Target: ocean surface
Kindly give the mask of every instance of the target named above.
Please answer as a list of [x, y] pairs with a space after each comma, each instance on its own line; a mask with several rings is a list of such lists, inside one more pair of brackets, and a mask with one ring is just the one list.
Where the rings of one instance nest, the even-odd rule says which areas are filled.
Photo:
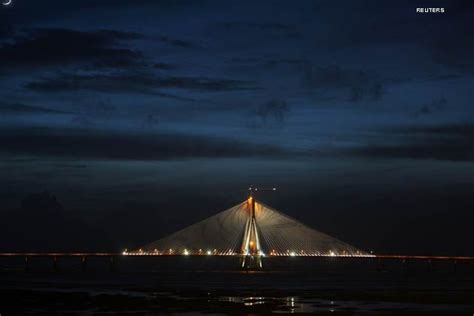
[[85, 267], [78, 258], [60, 258], [55, 267], [51, 258], [32, 258], [26, 267], [21, 258], [0, 259], [0, 275], [1, 315], [37, 314], [52, 315], [103, 315], [118, 314], [131, 315], [236, 314], [293, 313], [363, 315], [474, 315], [474, 264], [470, 262], [440, 262], [361, 259], [319, 258], [275, 258], [264, 260], [263, 270], [241, 270], [237, 258], [171, 258], [122, 258], [111, 265], [108, 258], [89, 258]]

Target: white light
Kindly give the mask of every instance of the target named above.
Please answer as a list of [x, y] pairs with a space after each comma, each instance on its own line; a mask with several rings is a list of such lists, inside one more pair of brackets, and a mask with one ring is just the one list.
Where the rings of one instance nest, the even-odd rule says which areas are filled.
[[295, 252], [290, 252], [290, 256], [294, 257], [295, 256], [296, 256]]
[[207, 255], [211, 255], [212, 252], [209, 250], [207, 251]]
[[189, 253], [187, 249], [184, 249], [183, 255], [184, 254], [185, 255], [189, 255]]
[[335, 254], [331, 249], [330, 254], [330, 256], [335, 256]]

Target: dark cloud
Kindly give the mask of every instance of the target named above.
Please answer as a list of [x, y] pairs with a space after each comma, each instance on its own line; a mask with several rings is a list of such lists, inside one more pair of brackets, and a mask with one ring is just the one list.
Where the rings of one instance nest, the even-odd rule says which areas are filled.
[[383, 158], [398, 158], [421, 159], [429, 159], [455, 161], [474, 161], [474, 153], [472, 149], [474, 142], [472, 139], [468, 141], [458, 139], [455, 141], [436, 141], [419, 144], [381, 145], [373, 145], [342, 151], [345, 153], [360, 157]]
[[160, 118], [156, 115], [152, 114], [148, 114], [143, 120], [141, 126], [144, 128], [153, 128], [160, 124]]
[[0, 113], [6, 114], [11, 113], [32, 113], [39, 114], [37, 113], [52, 114], [72, 114], [72, 112], [47, 108], [43, 107], [35, 106], [28, 105], [15, 103], [16, 104], [9, 104], [1, 105], [0, 103]]
[[6, 153], [28, 154], [46, 157], [59, 157], [113, 159], [150, 160], [172, 159], [206, 157], [212, 158], [266, 156], [283, 156], [291, 154], [282, 148], [269, 145], [255, 144], [246, 142], [215, 137], [198, 136], [166, 133], [158, 134], [144, 134], [140, 135], [98, 132], [83, 130], [49, 129], [24, 129], [26, 130], [5, 131], [0, 134], [1, 152]]
[[57, 168], [74, 169], [83, 169], [88, 167], [87, 164], [68, 163], [54, 163], [53, 166]]
[[160, 86], [172, 88], [177, 88], [194, 90], [209, 91], [222, 91], [245, 90], [254, 90], [259, 89], [255, 82], [251, 81], [246, 81], [230, 79], [213, 78], [201, 77], [174, 77], [159, 78], [156, 82]]
[[93, 115], [109, 115], [116, 111], [116, 106], [112, 104], [111, 100], [107, 98], [103, 99], [99, 99], [93, 102], [93, 106], [92, 107], [88, 106], [85, 106], [83, 110], [84, 111], [91, 113]]
[[268, 37], [268, 36], [280, 38], [296, 39], [302, 37], [302, 34], [299, 29], [297, 25], [278, 22], [251, 22], [231, 21], [223, 22], [217, 23], [211, 26], [211, 30], [223, 31], [230, 34], [241, 33], [252, 34], [252, 36]]
[[178, 39], [173, 38], [166, 36], [162, 36], [158, 37], [158, 40], [166, 44], [177, 47], [182, 48], [191, 48], [195, 46], [192, 42]]
[[260, 57], [245, 57], [239, 56], [237, 57], [233, 57], [229, 59], [229, 62], [234, 63], [242, 64], [246, 64], [250, 63], [254, 64], [262, 62], [262, 58]]
[[221, 22], [216, 24], [217, 27], [228, 30], [256, 29], [263, 30], [267, 30], [283, 32], [296, 31], [298, 26], [291, 24], [286, 24], [278, 22], [257, 23], [253, 23], [236, 21], [229, 21], [227, 22]]
[[96, 74], [92, 75], [76, 74], [61, 74], [50, 78], [42, 78], [38, 80], [27, 83], [25, 87], [33, 91], [50, 93], [61, 92], [66, 92], [84, 90], [112, 93], [131, 93], [152, 94], [156, 94], [153, 78], [149, 75], [131, 74]]
[[287, 65], [297, 67], [295, 68], [300, 69], [309, 63], [308, 62], [307, 60], [302, 58], [283, 58], [281, 59], [270, 59], [263, 62], [263, 67], [273, 68], [277, 67], [281, 65]]
[[[470, 123], [466, 123], [464, 124], [447, 124], [441, 125], [419, 126], [411, 126], [391, 129], [388, 131], [393, 132], [415, 134], [433, 135], [437, 136], [441, 135], [467, 138], [472, 140], [474, 137], [474, 124]], [[443, 98], [439, 100], [444, 100]]]
[[322, 90], [333, 89], [343, 89], [348, 95], [350, 101], [357, 102], [363, 100], [367, 100], [376, 101], [381, 99], [384, 93], [384, 90], [382, 78], [377, 74], [370, 71], [360, 70], [344, 69], [336, 65], [330, 66], [313, 66], [312, 64], [308, 63], [305, 68], [304, 73], [304, 81], [306, 85], [312, 89]]
[[363, 100], [376, 101], [380, 100], [385, 92], [383, 86], [379, 81], [375, 83], [365, 87], [363, 83], [356, 84], [352, 86], [350, 95], [349, 100], [352, 102], [358, 102]]
[[415, 111], [414, 116], [417, 117], [424, 115], [430, 114], [432, 113], [432, 109], [427, 105], [426, 104], [422, 106], [417, 110]]
[[459, 74], [439, 74], [441, 75], [436, 75], [431, 77], [430, 79], [433, 80], [440, 80], [438, 81], [446, 80], [450, 80], [462, 78], [463, 76]]
[[400, 127], [391, 129], [387, 129], [382, 132], [383, 137], [392, 140], [392, 145], [387, 142], [381, 142], [349, 149], [339, 149], [341, 154], [345, 154], [364, 157], [385, 158], [437, 159], [438, 160], [463, 161], [474, 161], [474, 124], [454, 124], [450, 125], [416, 126]]
[[240, 67], [246, 67], [254, 69], [257, 68], [261, 68], [267, 70], [276, 70], [280, 67], [287, 67], [293, 69], [299, 73], [303, 72], [306, 68], [309, 63], [308, 59], [302, 58], [275, 58], [253, 57], [234, 57], [229, 59], [229, 63]]
[[155, 63], [154, 65], [153, 63], [153, 68], [161, 70], [172, 70], [177, 68], [177, 66], [173, 64], [167, 63]]
[[82, 115], [74, 117], [71, 119], [71, 123], [75, 124], [81, 127], [88, 128], [88, 127], [92, 127], [95, 125], [94, 121], [90, 118], [86, 116]]
[[424, 104], [418, 109], [415, 111], [414, 116], [417, 117], [434, 113], [435, 112], [446, 109], [447, 103], [447, 99], [443, 97], [441, 97], [431, 101], [430, 103]]
[[140, 52], [120, 46], [121, 42], [137, 39], [141, 37], [140, 35], [135, 33], [121, 32], [113, 30], [99, 30], [90, 32], [67, 29], [33, 29], [21, 33], [9, 41], [3, 43], [0, 47], [0, 60], [8, 60], [8, 64], [2, 69], [15, 69], [19, 68], [44, 67], [55, 65], [71, 63], [90, 63], [97, 65], [110, 67], [129, 66], [141, 63], [143, 57]]
[[359, 82], [366, 82], [370, 81], [370, 74], [362, 70], [358, 71], [347, 70], [343, 69], [336, 65], [330, 66], [315, 66], [308, 64], [306, 69], [305, 78], [306, 82], [317, 88], [324, 87], [333, 87], [337, 88], [346, 87], [350, 87]]
[[286, 118], [290, 112], [290, 107], [286, 101], [282, 100], [278, 100], [274, 99], [264, 103], [256, 108], [255, 115], [261, 119], [265, 123], [272, 121], [275, 123], [283, 123]]
[[[54, 92], [84, 90], [88, 90], [112, 93], [136, 93], [156, 95], [167, 97], [178, 97], [158, 91], [161, 88], [171, 88], [209, 92], [229, 91], [240, 90], [253, 90], [258, 89], [254, 82], [229, 79], [198, 77], [156, 76], [149, 73], [126, 72], [115, 74], [96, 74], [90, 75], [68, 74], [63, 74], [53, 78], [44, 78], [40, 80], [27, 83], [26, 88], [36, 91], [43, 92]], [[190, 99], [182, 98], [185, 101]]]

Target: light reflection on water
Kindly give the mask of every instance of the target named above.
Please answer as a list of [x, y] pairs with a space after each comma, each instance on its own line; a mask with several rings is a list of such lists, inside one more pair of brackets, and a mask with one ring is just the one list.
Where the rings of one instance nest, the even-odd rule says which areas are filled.
[[238, 305], [242, 305], [246, 307], [255, 307], [261, 305], [268, 305], [272, 312], [277, 313], [304, 313], [327, 312], [347, 312], [349, 311], [358, 312], [397, 311], [401, 312], [408, 311], [430, 312], [439, 311], [464, 311], [470, 308], [474, 308], [474, 305], [442, 304], [430, 304], [407, 302], [364, 301], [342, 300], [337, 301], [333, 300], [316, 299], [290, 296], [286, 297], [258, 296], [222, 296], [218, 300]]
[[266, 304], [272, 306], [275, 312], [286, 312], [295, 313], [308, 312], [315, 311], [315, 309], [307, 309], [304, 303], [299, 301], [299, 298], [291, 296], [287, 297], [277, 297], [251, 296], [222, 296], [218, 300], [236, 304], [241, 304], [248, 307], [257, 306]]

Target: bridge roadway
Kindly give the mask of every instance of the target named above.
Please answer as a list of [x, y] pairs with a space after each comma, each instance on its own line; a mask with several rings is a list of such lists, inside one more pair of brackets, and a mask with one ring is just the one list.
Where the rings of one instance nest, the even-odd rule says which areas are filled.
[[[101, 257], [108, 261], [110, 271], [115, 271], [118, 259], [122, 257], [137, 257], [141, 258], [146, 257], [176, 257], [180, 256], [197, 257], [211, 256], [216, 257], [241, 257], [244, 255], [219, 255], [213, 254], [209, 255], [205, 254], [166, 254], [144, 253], [128, 253], [106, 252], [25, 252], [22, 253], [12, 252], [0, 253], [0, 258], [23, 258], [25, 266], [23, 270], [28, 271], [30, 268], [30, 259], [35, 258], [51, 258], [54, 271], [59, 271], [59, 266], [58, 262], [60, 258], [79, 258], [81, 263], [82, 270], [86, 272], [87, 266], [88, 258], [96, 258]], [[312, 256], [297, 256], [281, 256], [271, 255], [266, 258], [285, 257], [300, 257], [325, 258], [352, 259], [362, 259], [366, 260], [371, 259], [375, 261], [378, 270], [382, 269], [385, 261], [400, 261], [405, 266], [408, 261], [427, 261], [430, 267], [433, 261], [450, 261], [456, 266], [457, 262], [474, 262], [474, 256], [437, 256], [415, 255], [383, 255], [349, 256], [326, 255]]]
[[[244, 256], [239, 254], [233, 255], [223, 255], [191, 254], [187, 255], [181, 254], [174, 254], [132, 253], [98, 252], [21, 252], [23, 253], [15, 252], [6, 252], [4, 253], [0, 253], [0, 257], [77, 257], [151, 257], [174, 256], [218, 256], [216, 257], [222, 256], [226, 257], [230, 256], [241, 257]], [[296, 255], [296, 257], [301, 257], [344, 258], [348, 258], [355, 259], [359, 258], [368, 259], [388, 259], [411, 260], [459, 260], [474, 261], [474, 256], [450, 256], [428, 255], [397, 255], [389, 254], [387, 255], [383, 254], [381, 255], [355, 256], [323, 255], [314, 256], [304, 255]], [[292, 257], [294, 256], [272, 255], [267, 255], [266, 257]]]

